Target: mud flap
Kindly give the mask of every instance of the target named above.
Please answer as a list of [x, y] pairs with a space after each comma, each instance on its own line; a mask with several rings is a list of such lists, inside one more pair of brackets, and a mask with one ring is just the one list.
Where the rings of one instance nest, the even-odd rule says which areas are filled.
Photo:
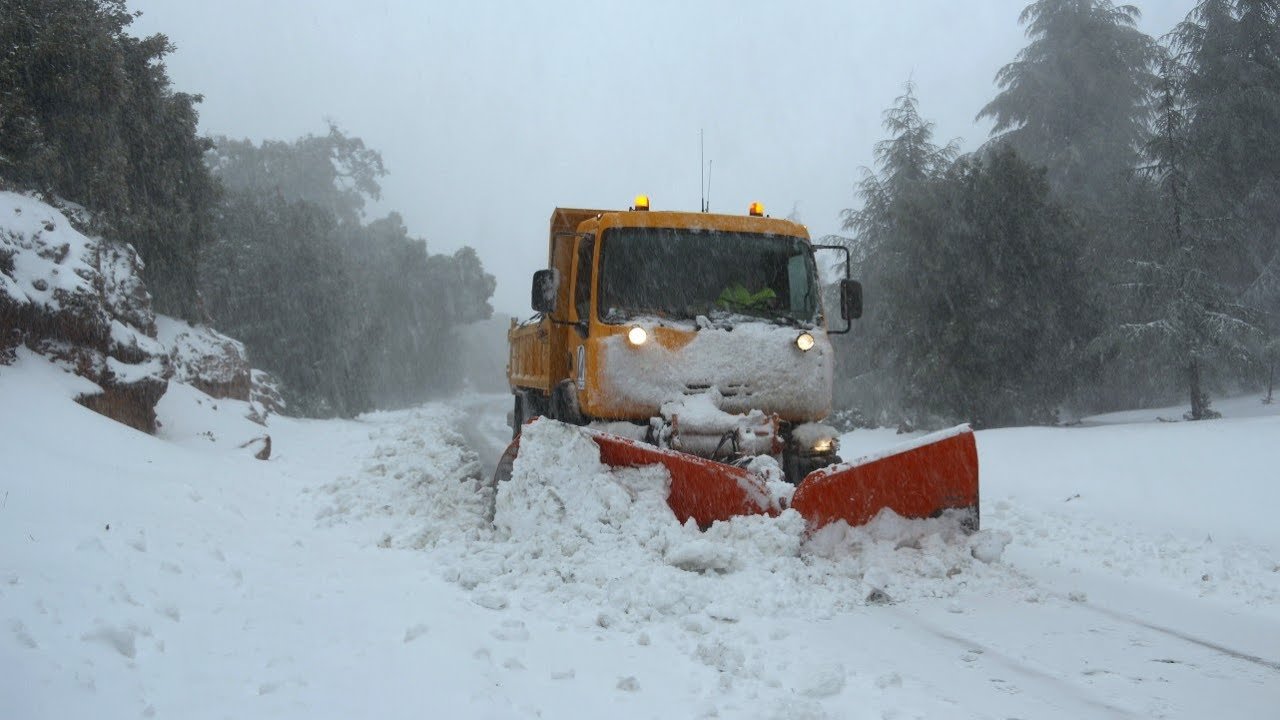
[[911, 443], [859, 461], [855, 464], [837, 465], [811, 472], [798, 487], [790, 505], [804, 516], [813, 530], [841, 519], [852, 526], [864, 524], [886, 507], [906, 518], [934, 518], [950, 508], [967, 513], [961, 522], [971, 531], [978, 529], [979, 484], [976, 444], [973, 432], [966, 424], [952, 429], [922, 437]]

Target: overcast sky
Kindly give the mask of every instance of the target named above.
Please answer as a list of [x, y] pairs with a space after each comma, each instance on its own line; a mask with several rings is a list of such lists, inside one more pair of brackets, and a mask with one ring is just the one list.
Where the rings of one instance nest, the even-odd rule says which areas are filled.
[[[349, 0], [128, 0], [143, 15], [134, 24], [136, 34], [165, 33], [178, 47], [167, 63], [176, 89], [205, 95], [200, 110], [202, 132], [254, 139], [291, 139], [326, 131], [326, 117], [382, 154], [389, 172], [371, 216], [399, 210], [412, 235], [425, 238], [432, 253], [472, 245], [499, 282], [493, 303], [498, 311], [528, 316], [529, 276], [546, 262], [546, 226], [553, 207], [625, 208], [637, 192], [650, 194], [654, 209], [699, 209], [699, 130], [704, 131], [712, 211], [744, 214], [750, 201], [761, 200], [772, 216], [798, 215], [815, 238], [840, 231], [840, 211], [856, 203], [852, 189], [882, 135], [881, 114], [913, 77], [922, 109], [942, 141], [958, 138], [966, 151], [985, 140], [990, 126], [973, 118], [994, 93], [993, 77], [1027, 42], [1016, 18], [1029, 0], [983, 0], [642, 2]], [[1187, 15], [1195, 0], [1141, 1], [1143, 31], [1161, 36]]]

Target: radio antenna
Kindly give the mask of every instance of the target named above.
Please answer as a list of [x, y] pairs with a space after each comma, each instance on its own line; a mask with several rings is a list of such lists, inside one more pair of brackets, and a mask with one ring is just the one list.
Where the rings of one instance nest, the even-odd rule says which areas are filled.
[[700, 206], [701, 212], [707, 212], [708, 208], [706, 193], [707, 188], [706, 184], [705, 171], [706, 167], [705, 160], [705, 149], [703, 128], [699, 130], [700, 147], [700, 185], [701, 201]]
[[709, 212], [709, 203], [711, 180], [711, 172], [713, 168], [713, 160], [708, 162], [707, 167], [706, 195], [706, 199], [704, 202], [704, 212]]

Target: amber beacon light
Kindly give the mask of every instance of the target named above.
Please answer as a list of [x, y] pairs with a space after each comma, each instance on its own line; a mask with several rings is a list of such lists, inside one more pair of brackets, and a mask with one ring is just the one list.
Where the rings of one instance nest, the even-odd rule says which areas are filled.
[[757, 201], [751, 203], [749, 206], [749, 215], [755, 217], [762, 217], [764, 214], [764, 207], [763, 203]]
[[650, 207], [649, 196], [641, 194], [635, 197], [633, 209], [637, 211], [648, 211]]

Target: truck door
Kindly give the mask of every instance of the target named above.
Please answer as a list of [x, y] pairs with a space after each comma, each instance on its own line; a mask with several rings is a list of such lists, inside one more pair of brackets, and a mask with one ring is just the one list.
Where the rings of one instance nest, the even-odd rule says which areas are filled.
[[594, 253], [594, 236], [590, 235], [579, 236], [576, 256], [574, 288], [574, 304], [577, 322], [586, 325], [589, 321], [592, 280], [592, 269]]

